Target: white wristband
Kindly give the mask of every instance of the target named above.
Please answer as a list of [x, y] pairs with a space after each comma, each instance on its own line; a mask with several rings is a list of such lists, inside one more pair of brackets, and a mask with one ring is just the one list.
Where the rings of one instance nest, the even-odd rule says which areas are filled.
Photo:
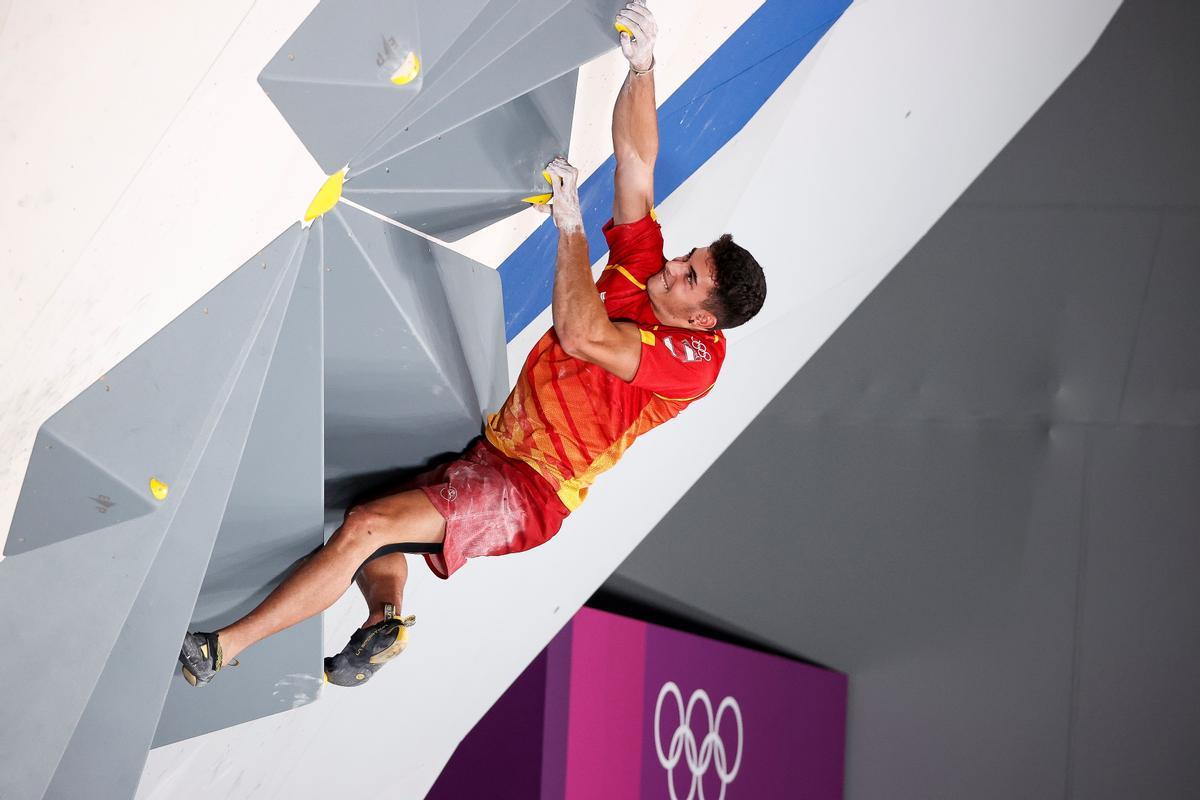
[[652, 60], [650, 66], [644, 70], [640, 70], [634, 67], [632, 63], [629, 64], [630, 71], [637, 75], [644, 75], [650, 73], [654, 68], [656, 63], [654, 58], [652, 55]]

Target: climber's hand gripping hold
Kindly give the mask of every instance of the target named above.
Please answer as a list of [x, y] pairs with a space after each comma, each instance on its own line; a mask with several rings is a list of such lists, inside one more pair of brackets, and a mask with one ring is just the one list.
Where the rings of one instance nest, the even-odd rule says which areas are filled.
[[639, 74], [644, 74], [653, 68], [654, 60], [653, 53], [658, 30], [654, 16], [647, 7], [644, 0], [627, 3], [617, 14], [615, 25], [619, 32], [620, 46], [633, 71]]

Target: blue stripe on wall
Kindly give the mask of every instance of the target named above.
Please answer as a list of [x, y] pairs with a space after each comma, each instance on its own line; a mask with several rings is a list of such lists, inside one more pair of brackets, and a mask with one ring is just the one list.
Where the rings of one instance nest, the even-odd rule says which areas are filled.
[[[655, 174], [655, 204], [671, 194], [746, 124], [848, 7], [851, 0], [767, 0], [659, 109], [659, 153]], [[509, 342], [550, 304], [558, 236], [552, 222], [548, 219], [500, 265], [505, 312], [506, 335]], [[615, 161], [611, 156], [580, 186], [580, 198], [592, 261], [608, 249], [600, 229], [611, 215]]]

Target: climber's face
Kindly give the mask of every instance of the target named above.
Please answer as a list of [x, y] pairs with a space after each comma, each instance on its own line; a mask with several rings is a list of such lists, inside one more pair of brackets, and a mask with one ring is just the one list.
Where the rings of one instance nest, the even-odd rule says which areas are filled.
[[708, 247], [698, 247], [683, 255], [667, 261], [661, 270], [648, 278], [646, 284], [652, 307], [661, 322], [671, 326], [706, 330], [711, 329], [716, 323], [716, 317], [704, 307], [716, 286], [715, 277], [715, 266]]

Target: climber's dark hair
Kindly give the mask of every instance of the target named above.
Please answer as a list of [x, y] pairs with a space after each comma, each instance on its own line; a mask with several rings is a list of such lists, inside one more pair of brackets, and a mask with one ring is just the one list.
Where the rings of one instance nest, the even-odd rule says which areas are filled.
[[736, 327], [746, 322], [759, 312], [764, 302], [766, 294], [765, 274], [759, 264], [747, 250], [735, 243], [729, 233], [723, 235], [708, 247], [715, 265], [715, 286], [703, 307], [717, 317], [716, 329], [727, 329]]

